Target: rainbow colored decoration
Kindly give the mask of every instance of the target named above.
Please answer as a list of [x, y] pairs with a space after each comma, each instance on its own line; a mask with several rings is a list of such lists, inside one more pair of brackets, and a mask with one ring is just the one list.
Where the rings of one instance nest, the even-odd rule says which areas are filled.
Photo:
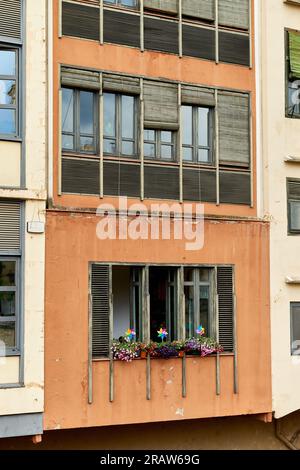
[[136, 337], [136, 333], [134, 329], [128, 329], [125, 333], [125, 337], [130, 341], [131, 341]]
[[165, 328], [161, 328], [159, 329], [161, 330], [157, 331], [159, 339], [160, 337], [162, 341], [167, 338], [168, 334], [167, 330]]
[[196, 332], [198, 335], [203, 336], [205, 334], [205, 330], [203, 326], [201, 325], [197, 328]]

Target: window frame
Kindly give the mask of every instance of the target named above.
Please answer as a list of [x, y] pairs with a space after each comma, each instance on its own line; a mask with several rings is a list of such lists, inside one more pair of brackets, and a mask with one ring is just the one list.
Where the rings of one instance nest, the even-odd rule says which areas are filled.
[[[138, 100], [137, 96], [127, 93], [114, 92], [103, 90], [103, 95], [110, 94], [115, 96], [115, 137], [105, 135], [104, 131], [105, 125], [105, 112], [103, 108], [103, 150], [105, 147], [105, 140], [111, 140], [115, 141], [115, 146], [116, 150], [114, 153], [110, 153], [103, 151], [104, 157], [113, 157], [129, 159], [139, 159], [138, 145], [139, 131], [138, 125], [139, 113]], [[122, 96], [128, 96], [133, 98], [134, 102], [133, 109], [134, 117], [134, 135], [133, 139], [122, 137]], [[132, 155], [122, 154], [122, 145], [123, 141], [126, 142], [133, 142], [133, 150], [134, 150]]]
[[[214, 146], [215, 142], [214, 121], [214, 116], [215, 108], [210, 106], [193, 105], [184, 103], [181, 107], [188, 107], [192, 108], [192, 144], [184, 144], [182, 141], [182, 153], [184, 148], [192, 149], [192, 160], [186, 160], [182, 155], [183, 164], [189, 164], [209, 166], [214, 166]], [[208, 123], [208, 146], [199, 145], [199, 109], [205, 109], [209, 110]], [[203, 162], [198, 160], [198, 151], [202, 149], [203, 150], [208, 150], [209, 160], [208, 162]], [[181, 131], [183, 136], [184, 123], [182, 120], [181, 125]]]
[[[157, 161], [168, 162], [172, 163], [177, 162], [176, 142], [177, 140], [176, 131], [161, 129], [149, 129], [147, 128], [143, 131], [153, 131], [155, 134], [154, 140], [144, 139], [144, 144], [150, 144], [155, 146], [155, 157], [146, 156], [144, 151], [144, 160]], [[162, 146], [165, 146], [171, 147], [171, 158], [162, 157]], [[162, 132], [171, 132], [171, 142], [167, 142], [162, 140]]]
[[[62, 93], [64, 89], [72, 90], [73, 94], [73, 132], [63, 132], [63, 122], [61, 122], [62, 148], [63, 155], [64, 154], [93, 155], [97, 155], [99, 152], [99, 125], [98, 121], [99, 111], [99, 97], [98, 93], [92, 90], [88, 89], [84, 89], [65, 86], [62, 86]], [[82, 134], [80, 131], [80, 93], [87, 92], [93, 94], [93, 110], [94, 114], [93, 127], [93, 134]], [[94, 143], [95, 151], [84, 151], [80, 150], [80, 137], [91, 137], [94, 139]], [[63, 137], [64, 135], [73, 137], [74, 147], [73, 149], [67, 149], [63, 147]], [[62, 113], [62, 119], [63, 117], [63, 111]]]
[[0, 75], [0, 80], [14, 80], [16, 83], [16, 101], [15, 105], [4, 105], [0, 104], [0, 109], [6, 109], [15, 111], [15, 133], [0, 133], [0, 140], [13, 140], [21, 138], [21, 114], [20, 109], [21, 87], [21, 47], [14, 45], [10, 44], [0, 43], [0, 51], [10, 51], [15, 52], [15, 66], [16, 70], [14, 76], [4, 75]]
[[15, 292], [15, 315], [12, 317], [0, 317], [0, 324], [5, 323], [15, 323], [15, 346], [6, 348], [6, 357], [18, 355], [20, 354], [20, 330], [21, 292], [21, 258], [17, 256], [8, 256], [0, 254], [0, 262], [7, 262], [11, 261], [15, 262], [15, 286], [10, 286], [6, 287], [4, 286], [0, 286], [0, 292]]
[[294, 331], [293, 324], [293, 317], [294, 313], [293, 311], [293, 307], [300, 308], [300, 302], [290, 302], [290, 353], [292, 357], [300, 355], [300, 348], [299, 350], [299, 354], [295, 353], [295, 352], [293, 349], [293, 344], [295, 341], [299, 341], [299, 349], [300, 347], [300, 337], [299, 340], [295, 340], [293, 335]]
[[285, 52], [285, 101], [286, 99], [285, 108], [285, 117], [291, 119], [300, 119], [300, 102], [296, 105], [294, 105], [298, 107], [298, 111], [296, 112], [289, 113], [290, 105], [289, 107], [290, 101], [290, 91], [292, 88], [292, 84], [298, 81], [298, 87], [292, 89], [296, 92], [298, 90], [299, 101], [300, 99], [300, 80], [291, 81], [289, 76], [290, 72], [290, 67], [289, 44], [289, 32], [298, 32], [300, 36], [300, 32], [299, 32], [290, 28], [285, 28], [285, 47], [284, 45]]
[[138, 10], [140, 6], [140, 4], [139, 0], [135, 0], [136, 5], [135, 6], [131, 6], [122, 4], [122, 1], [124, 0], [111, 0], [113, 1], [107, 0], [103, 0], [103, 6], [106, 7], [116, 7], [121, 8], [134, 10]]
[[289, 183], [295, 183], [299, 185], [299, 191], [300, 189], [300, 179], [294, 179], [288, 178], [287, 181], [287, 209], [288, 229], [288, 235], [292, 235], [295, 236], [300, 235], [300, 229], [293, 229], [292, 226], [292, 204], [295, 203], [299, 203], [300, 205], [300, 197], [299, 199], [291, 198], [289, 195]]

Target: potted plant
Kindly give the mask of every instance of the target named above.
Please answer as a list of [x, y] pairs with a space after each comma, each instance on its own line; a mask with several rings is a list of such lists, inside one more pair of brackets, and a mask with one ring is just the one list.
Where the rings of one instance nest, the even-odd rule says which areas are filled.
[[191, 339], [187, 339], [185, 343], [185, 350], [187, 354], [196, 355], [200, 355], [201, 353], [201, 341], [197, 338], [189, 338]]
[[122, 361], [128, 362], [132, 362], [133, 360], [134, 359], [138, 357], [139, 345], [139, 344], [134, 342], [130, 342], [120, 338], [121, 340], [113, 342], [112, 347], [113, 358]]
[[160, 344], [159, 345], [158, 343], [156, 351], [158, 355], [158, 357], [165, 359], [168, 359], [172, 357], [176, 357], [178, 356], [178, 352], [174, 346], [173, 347], [172, 343], [166, 342]]
[[178, 354], [178, 357], [183, 357], [186, 349], [185, 348], [185, 341], [181, 340], [176, 340], [171, 343], [173, 347], [174, 347]]
[[140, 357], [142, 359], [146, 359], [148, 354], [148, 349], [146, 344], [144, 343], [139, 343], [139, 347]]

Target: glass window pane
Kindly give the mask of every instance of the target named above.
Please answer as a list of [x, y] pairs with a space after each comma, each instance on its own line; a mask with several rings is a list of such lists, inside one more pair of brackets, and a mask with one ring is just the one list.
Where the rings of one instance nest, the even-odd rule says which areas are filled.
[[198, 145], [201, 146], [209, 146], [209, 140], [208, 136], [209, 128], [209, 108], [198, 108], [198, 136], [199, 140]]
[[193, 152], [192, 148], [189, 148], [183, 147], [183, 160], [186, 161], [192, 161], [193, 159]]
[[126, 6], [133, 7], [137, 6], [137, 0], [120, 0], [121, 5]]
[[105, 139], [104, 140], [104, 153], [113, 154], [115, 154], [116, 150], [116, 144], [115, 140]]
[[64, 132], [68, 132], [73, 133], [74, 131], [74, 94], [73, 90], [64, 88], [62, 91], [62, 131]]
[[203, 282], [209, 282], [209, 269], [201, 268], [200, 269], [200, 281]]
[[200, 322], [203, 327], [204, 327], [206, 336], [209, 336], [209, 286], [200, 286]]
[[15, 323], [13, 322], [7, 322], [3, 323], [0, 323], [0, 344], [1, 350], [3, 346], [12, 348], [16, 346], [15, 341]]
[[116, 98], [114, 94], [110, 93], [104, 93], [104, 135], [106, 136], [115, 137], [115, 120], [116, 122], [115, 110]]
[[299, 355], [300, 353], [300, 305], [292, 302], [291, 307], [291, 317], [292, 339], [291, 337], [292, 342], [291, 347], [293, 356], [294, 355]]
[[73, 136], [65, 135], [63, 135], [62, 138], [62, 145], [63, 149], [68, 150], [73, 150], [74, 148], [74, 140]]
[[164, 142], [168, 143], [172, 143], [172, 132], [170, 131], [161, 131], [161, 141]]
[[294, 230], [299, 230], [300, 232], [300, 201], [294, 201], [290, 202], [290, 219], [291, 229]]
[[16, 134], [16, 114], [15, 110], [7, 109], [0, 109], [0, 134]]
[[0, 104], [5, 105], [15, 105], [16, 103], [16, 82], [13, 80], [0, 80]]
[[0, 287], [9, 287], [17, 285], [15, 284], [16, 280], [15, 281], [16, 262], [14, 261], [0, 261]]
[[208, 163], [209, 161], [209, 151], [206, 149], [198, 149], [198, 162]]
[[3, 316], [15, 316], [16, 312], [15, 305], [15, 292], [0, 292], [0, 317]]
[[94, 96], [92, 92], [81, 91], [80, 94], [80, 134], [94, 134]]
[[155, 144], [144, 143], [144, 156], [150, 158], [155, 158], [156, 154], [155, 148]]
[[164, 145], [162, 145], [161, 148], [161, 158], [170, 160], [171, 158], [172, 160], [172, 146]]
[[122, 141], [122, 154], [125, 155], [130, 156], [134, 155], [134, 142]]
[[193, 278], [194, 274], [194, 268], [185, 268], [184, 271], [184, 281], [187, 282], [193, 282], [194, 276]]
[[14, 51], [4, 50], [0, 50], [0, 75], [15, 76], [16, 74], [16, 52]]
[[91, 152], [95, 151], [94, 139], [89, 137], [81, 136], [80, 139], [80, 150], [82, 151]]
[[185, 286], [184, 288], [185, 300], [185, 309], [186, 331], [186, 338], [189, 338], [194, 337], [194, 290], [193, 286]]
[[155, 141], [155, 132], [156, 131], [152, 130], [145, 129], [144, 132], [144, 140], [151, 141]]
[[182, 106], [182, 138], [183, 144], [190, 145], [192, 145], [193, 125], [192, 127], [192, 106]]
[[134, 98], [131, 96], [127, 96], [123, 95], [121, 101], [122, 99], [122, 137], [125, 138], [133, 139], [134, 137]]

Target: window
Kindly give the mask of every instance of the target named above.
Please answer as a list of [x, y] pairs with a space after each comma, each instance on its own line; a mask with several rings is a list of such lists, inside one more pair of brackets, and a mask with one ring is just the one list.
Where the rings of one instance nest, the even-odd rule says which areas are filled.
[[300, 355], [300, 303], [298, 302], [293, 302], [290, 304], [291, 322], [291, 354], [294, 355]]
[[127, 7], [137, 8], [138, 6], [138, 0], [104, 0], [104, 3], [107, 4], [117, 5]]
[[68, 88], [62, 88], [62, 147], [64, 151], [74, 152], [78, 153], [95, 154], [97, 151], [97, 141], [96, 137], [98, 128], [97, 121], [97, 94], [92, 92]]
[[212, 138], [211, 134], [212, 120], [212, 113], [211, 108], [205, 107], [182, 106], [182, 130], [183, 152], [183, 161], [188, 162], [202, 164], [211, 164], [213, 159], [212, 152]]
[[4, 258], [0, 258], [0, 349], [5, 348], [4, 355], [7, 355], [5, 351], [7, 350], [12, 351], [18, 348], [17, 334], [16, 327], [18, 314], [19, 300], [18, 278], [19, 274], [19, 259]]
[[136, 101], [135, 97], [128, 95], [109, 93], [104, 93], [104, 153], [107, 155], [119, 156], [136, 157], [137, 153], [136, 134], [137, 134], [136, 113]]
[[18, 51], [15, 49], [1, 47], [0, 50], [0, 134], [4, 136], [17, 136], [19, 131], [18, 126], [18, 70]]
[[175, 133], [171, 131], [154, 130], [146, 129], [144, 132], [144, 155], [146, 158], [164, 160], [168, 161], [175, 160]]
[[213, 335], [213, 322], [212, 317], [213, 313], [212, 304], [212, 270], [205, 268], [185, 268], [184, 273], [185, 312], [186, 324], [186, 337], [193, 337], [197, 328], [200, 324], [205, 328], [206, 335]]
[[286, 38], [286, 85], [287, 89], [286, 94], [286, 116], [292, 118], [300, 118], [300, 56], [299, 52], [300, 40], [300, 34], [295, 31], [287, 31]]
[[300, 180], [287, 180], [288, 204], [288, 232], [291, 234], [300, 234]]

